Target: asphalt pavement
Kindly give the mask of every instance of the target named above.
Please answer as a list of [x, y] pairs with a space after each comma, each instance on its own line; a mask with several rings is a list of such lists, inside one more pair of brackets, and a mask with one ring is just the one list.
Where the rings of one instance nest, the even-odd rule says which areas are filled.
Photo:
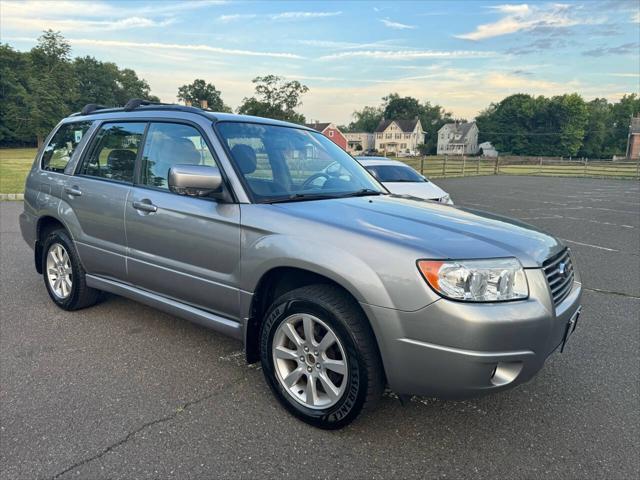
[[33, 266], [32, 253], [20, 236], [17, 219], [22, 206], [15, 202], [0, 202], [0, 479], [236, 478], [588, 478], [637, 479], [640, 475], [640, 354], [640, 185], [637, 181], [491, 176], [437, 181], [459, 205], [515, 217], [556, 234], [571, 247], [585, 287], [583, 316], [564, 353], [553, 355], [535, 379], [512, 390], [472, 400], [448, 401], [415, 397], [405, 405], [387, 394], [378, 408], [342, 431], [331, 432], [314, 429], [286, 414], [268, 390], [259, 367], [245, 365], [240, 342], [114, 295], [92, 308], [72, 313], [55, 308]]

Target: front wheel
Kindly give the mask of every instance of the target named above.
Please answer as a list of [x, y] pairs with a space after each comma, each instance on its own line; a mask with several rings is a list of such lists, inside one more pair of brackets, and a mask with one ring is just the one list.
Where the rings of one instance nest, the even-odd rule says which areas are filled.
[[261, 358], [264, 374], [271, 388], [285, 408], [302, 420], [319, 428], [336, 429], [345, 426], [355, 419], [363, 409], [376, 403], [384, 388], [384, 375], [374, 336], [366, 318], [355, 302], [346, 292], [332, 285], [313, 285], [294, 290], [277, 299], [270, 308], [261, 331]]

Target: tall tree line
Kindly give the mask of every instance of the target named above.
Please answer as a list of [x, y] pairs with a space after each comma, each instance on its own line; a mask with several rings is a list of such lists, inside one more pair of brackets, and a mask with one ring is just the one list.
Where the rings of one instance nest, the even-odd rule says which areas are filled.
[[99, 61], [92, 57], [72, 58], [70, 45], [59, 33], [47, 29], [39, 39], [37, 45], [28, 52], [18, 52], [6, 44], [0, 44], [0, 146], [41, 145], [44, 138], [58, 121], [75, 111], [79, 111], [86, 103], [96, 103], [112, 106], [123, 106], [129, 98], [142, 98], [157, 101], [157, 97], [150, 94], [150, 86], [131, 69], [120, 69], [113, 63]]
[[[640, 112], [640, 97], [635, 94], [624, 95], [618, 102], [611, 103], [602, 97], [587, 102], [579, 95], [574, 93], [550, 97], [515, 94], [489, 106], [476, 117], [480, 142], [489, 141], [502, 153], [507, 154], [539, 156], [575, 156], [593, 158], [610, 158], [614, 155], [625, 155], [630, 118]], [[419, 118], [423, 128], [427, 133], [423, 153], [432, 154], [436, 152], [437, 142], [437, 132], [444, 124], [454, 121], [452, 114], [439, 105], [432, 105], [429, 101], [422, 102], [412, 97], [401, 97], [395, 92], [382, 98], [382, 104], [378, 106], [367, 106], [353, 112], [353, 122], [343, 127], [348, 132], [373, 132], [382, 119], [394, 119], [403, 120]]]
[[518, 155], [551, 156], [574, 156], [592, 158], [610, 158], [614, 155], [625, 155], [630, 118], [640, 112], [640, 99], [636, 94], [624, 95], [618, 102], [612, 103], [601, 97], [587, 102], [579, 95], [574, 93], [550, 97], [540, 96], [536, 97], [525, 94], [512, 95], [490, 106], [475, 118], [480, 132], [480, 141], [489, 141], [501, 152]]

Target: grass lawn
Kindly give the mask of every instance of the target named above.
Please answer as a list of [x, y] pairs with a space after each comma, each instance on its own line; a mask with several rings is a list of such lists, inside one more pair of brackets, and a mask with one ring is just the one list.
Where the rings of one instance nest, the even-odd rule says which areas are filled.
[[24, 189], [24, 185], [26, 177], [31, 167], [37, 152], [37, 148], [17, 148], [13, 149], [0, 149], [0, 193], [22, 193]]

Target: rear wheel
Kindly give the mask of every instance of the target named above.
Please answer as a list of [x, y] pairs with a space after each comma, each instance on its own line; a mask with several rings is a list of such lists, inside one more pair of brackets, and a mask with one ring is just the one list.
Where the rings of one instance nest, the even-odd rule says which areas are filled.
[[366, 318], [353, 299], [339, 288], [331, 285], [313, 285], [294, 290], [277, 299], [270, 308], [261, 331], [261, 360], [266, 379], [279, 400], [289, 411], [304, 421], [320, 428], [331, 429], [341, 428], [355, 419], [363, 409], [372, 406], [381, 396], [384, 386], [384, 376], [374, 337]]
[[43, 278], [49, 295], [56, 305], [65, 310], [75, 310], [87, 307], [96, 303], [100, 296], [100, 291], [91, 288], [86, 285], [84, 269], [81, 264], [77, 252], [67, 232], [61, 229], [50, 232], [44, 241], [43, 250]]

